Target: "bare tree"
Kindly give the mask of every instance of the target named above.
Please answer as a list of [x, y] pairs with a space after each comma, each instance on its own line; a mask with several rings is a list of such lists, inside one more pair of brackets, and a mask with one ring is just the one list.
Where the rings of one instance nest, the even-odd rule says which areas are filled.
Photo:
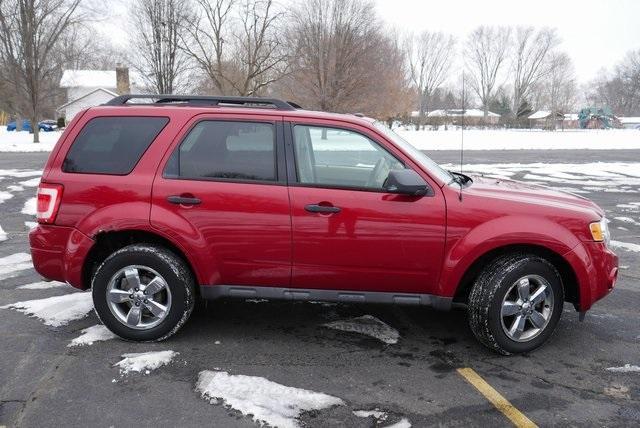
[[515, 40], [512, 61], [513, 83], [513, 97], [512, 112], [517, 118], [522, 102], [525, 100], [533, 86], [550, 72], [549, 63], [547, 59], [551, 52], [558, 44], [559, 40], [554, 29], [544, 28], [537, 30], [534, 27], [529, 26], [525, 27], [518, 27], [515, 32]]
[[598, 106], [609, 106], [617, 115], [626, 116], [635, 116], [640, 115], [640, 50], [628, 52], [624, 59], [616, 66], [613, 72], [607, 73], [606, 70], [601, 70], [599, 77], [588, 85], [586, 98], [592, 104]]
[[0, 57], [8, 72], [1, 75], [12, 88], [15, 95], [13, 108], [16, 112], [29, 118], [32, 124], [34, 144], [39, 142], [39, 134], [38, 123], [41, 117], [42, 104], [48, 94], [47, 82], [51, 82], [54, 75], [59, 69], [58, 58], [53, 54], [63, 35], [82, 20], [83, 16], [79, 11], [80, 0], [0, 0]]
[[131, 5], [132, 26], [133, 24], [132, 44], [134, 55], [131, 56], [133, 67], [140, 72], [147, 85], [155, 91], [161, 94], [170, 94], [177, 90], [182, 89], [185, 85], [185, 74], [188, 64], [188, 57], [180, 47], [183, 38], [186, 33], [184, 23], [187, 17], [186, 12], [189, 8], [188, 0], [140, 0]]
[[[577, 91], [576, 79], [572, 62], [568, 54], [561, 52], [553, 53], [549, 56], [549, 72], [546, 83], [548, 98], [548, 102], [552, 115], [551, 117], [555, 118], [557, 113], [567, 113], [573, 110], [576, 103]], [[553, 127], [555, 128], [555, 119]]]
[[419, 98], [419, 120], [418, 125], [424, 123], [424, 119], [427, 112], [427, 101], [448, 77], [448, 73], [451, 67], [452, 60], [455, 55], [454, 49], [455, 43], [454, 37], [440, 32], [433, 32], [425, 31], [417, 35], [412, 34], [407, 38], [405, 48], [412, 83], [416, 86]]
[[187, 35], [182, 46], [202, 71], [210, 80], [216, 92], [223, 94], [256, 95], [264, 91], [266, 87], [287, 73], [288, 53], [282, 38], [280, 29], [284, 19], [284, 12], [277, 10], [273, 0], [196, 0], [199, 9], [191, 17], [187, 27]]
[[292, 18], [288, 38], [295, 42], [291, 75], [283, 82], [285, 95], [309, 108], [341, 112], [361, 112], [385, 119], [404, 114], [409, 109], [413, 96], [408, 88], [406, 62], [396, 35], [383, 30], [372, 2], [363, 0], [311, 0], [307, 2], [299, 2], [292, 12]]
[[510, 42], [510, 29], [507, 27], [496, 27], [480, 26], [469, 35], [467, 40], [465, 54], [469, 80], [470, 85], [478, 97], [483, 107], [485, 121], [488, 116], [488, 105], [494, 94], [497, 82], [506, 60]]

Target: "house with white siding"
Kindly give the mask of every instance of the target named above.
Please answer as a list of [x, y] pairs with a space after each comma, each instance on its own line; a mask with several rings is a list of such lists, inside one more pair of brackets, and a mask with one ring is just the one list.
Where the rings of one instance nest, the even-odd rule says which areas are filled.
[[128, 68], [117, 66], [115, 70], [64, 70], [60, 83], [60, 87], [66, 89], [67, 97], [67, 102], [57, 108], [59, 116], [65, 117], [67, 124], [79, 112], [89, 107], [100, 105], [110, 100], [117, 95], [143, 92], [143, 85], [140, 76], [134, 73], [130, 74]]

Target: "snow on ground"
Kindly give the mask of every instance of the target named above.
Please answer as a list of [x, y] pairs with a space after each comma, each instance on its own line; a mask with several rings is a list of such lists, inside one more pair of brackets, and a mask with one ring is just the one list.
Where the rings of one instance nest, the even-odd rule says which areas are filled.
[[24, 178], [36, 176], [41, 176], [42, 171], [34, 170], [21, 170], [17, 169], [1, 170], [0, 168], [0, 179], [7, 177]]
[[8, 187], [7, 185], [7, 190], [11, 192], [19, 192], [24, 191], [24, 187], [16, 185], [9, 185]]
[[39, 185], [40, 183], [40, 177], [36, 177], [19, 183], [21, 186], [30, 187], [35, 187]]
[[358, 410], [351, 412], [356, 416], [362, 418], [366, 418], [371, 417], [375, 418], [377, 421], [382, 422], [386, 420], [388, 416], [388, 414], [387, 413], [376, 408], [377, 409], [371, 410]]
[[0, 225], [0, 242], [5, 241], [7, 239], [7, 235], [4, 231]]
[[14, 131], [7, 131], [5, 126], [0, 127], [0, 152], [48, 152], [52, 150], [62, 133], [61, 131], [45, 132], [40, 132], [40, 143], [33, 143], [33, 135], [25, 131], [18, 132]]
[[246, 415], [251, 415], [256, 422], [282, 428], [290, 428], [299, 426], [297, 419], [303, 411], [317, 410], [337, 405], [344, 405], [343, 401], [339, 398], [322, 393], [282, 385], [261, 377], [238, 375], [231, 375], [226, 372], [202, 371], [199, 375], [196, 389], [202, 396], [213, 404], [218, 404], [221, 399], [223, 404]]
[[78, 292], [65, 295], [33, 300], [18, 302], [0, 307], [0, 309], [13, 309], [39, 319], [46, 325], [57, 327], [65, 325], [72, 321], [80, 319], [86, 316], [93, 308], [91, 292]]
[[[494, 150], [527, 149], [549, 150], [560, 149], [580, 149], [603, 150], [626, 149], [640, 149], [640, 131], [635, 130], [618, 129], [614, 130], [578, 130], [552, 131], [526, 130], [464, 130], [464, 150]], [[395, 131], [420, 150], [459, 150], [461, 146], [461, 130], [442, 131], [420, 131], [400, 129]]]
[[638, 244], [624, 242], [613, 240], [610, 243], [611, 247], [615, 248], [619, 248], [634, 252], [640, 252], [640, 245]]
[[23, 285], [17, 287], [17, 289], [38, 290], [56, 288], [61, 287], [65, 287], [68, 285], [64, 282], [52, 281], [41, 281], [37, 282]]
[[[540, 163], [527, 164], [517, 163], [475, 164], [465, 164], [462, 168], [463, 172], [473, 175], [482, 175], [493, 178], [502, 179], [510, 179], [517, 174], [524, 174], [523, 180], [541, 183], [555, 187], [559, 185], [570, 185], [575, 192], [574, 186], [581, 187], [586, 191], [625, 192], [638, 192], [640, 184], [640, 162], [594, 162], [581, 164], [565, 163]], [[458, 171], [461, 167], [451, 164], [444, 164], [443, 168]]]
[[25, 221], [24, 223], [26, 227], [30, 230], [36, 227], [37, 227], [38, 223], [37, 222], [29, 221]]
[[37, 212], [37, 199], [38, 198], [34, 197], [26, 201], [21, 211], [24, 214], [29, 215], [33, 215], [35, 216]]
[[139, 353], [129, 353], [121, 355], [124, 358], [113, 366], [120, 369], [121, 374], [125, 375], [131, 372], [144, 372], [144, 374], [148, 374], [153, 370], [170, 363], [174, 357], [180, 353], [170, 350], [158, 351]]
[[635, 372], [640, 372], [640, 366], [628, 364], [623, 365], [625, 366], [619, 367], [612, 367], [606, 368], [607, 371], [614, 372], [622, 373]]
[[377, 339], [387, 344], [396, 344], [400, 336], [397, 330], [391, 327], [376, 317], [369, 315], [365, 315], [363, 316], [345, 320], [336, 321], [324, 324], [323, 326], [333, 329], [349, 332], [357, 333], [369, 336]]
[[92, 345], [94, 342], [110, 340], [118, 337], [103, 325], [99, 324], [81, 330], [81, 335], [73, 339], [67, 346], [72, 347], [88, 345]]
[[0, 191], [0, 203], [12, 198], [14, 196], [12, 193], [4, 191]]
[[411, 428], [412, 425], [411, 424], [409, 420], [405, 418], [402, 418], [400, 421], [391, 425], [386, 426], [385, 428]]
[[14, 277], [18, 275], [23, 271], [32, 268], [33, 266], [30, 255], [26, 253], [17, 253], [4, 257], [0, 258], [0, 280], [6, 279]]

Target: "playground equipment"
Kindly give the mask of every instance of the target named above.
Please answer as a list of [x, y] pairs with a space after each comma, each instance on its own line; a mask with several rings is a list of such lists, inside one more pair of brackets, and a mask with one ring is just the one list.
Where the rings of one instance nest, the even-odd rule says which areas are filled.
[[612, 111], [609, 107], [604, 107], [600, 108], [596, 107], [587, 107], [582, 109], [581, 109], [578, 115], [579, 124], [581, 129], [607, 129], [617, 127], [618, 121]]

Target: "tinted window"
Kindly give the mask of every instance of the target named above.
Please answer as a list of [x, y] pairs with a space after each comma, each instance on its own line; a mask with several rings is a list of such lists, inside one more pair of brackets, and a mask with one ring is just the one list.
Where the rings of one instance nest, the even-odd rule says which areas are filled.
[[303, 183], [342, 187], [351, 187], [380, 190], [384, 188], [384, 184], [391, 169], [404, 169], [404, 165], [377, 143], [361, 134], [346, 130], [323, 127], [296, 125], [294, 129], [294, 143], [296, 162], [299, 182]]
[[91, 173], [121, 175], [129, 174], [133, 169], [143, 154], [168, 122], [168, 118], [160, 117], [102, 117], [92, 119], [85, 125], [68, 152], [63, 164], [63, 171], [74, 173]]
[[276, 181], [275, 142], [275, 135], [273, 125], [265, 123], [255, 123], [231, 121], [201, 121], [188, 134], [178, 148], [172, 155], [165, 170], [165, 176], [198, 179], [217, 178], [226, 179], [272, 181]]

